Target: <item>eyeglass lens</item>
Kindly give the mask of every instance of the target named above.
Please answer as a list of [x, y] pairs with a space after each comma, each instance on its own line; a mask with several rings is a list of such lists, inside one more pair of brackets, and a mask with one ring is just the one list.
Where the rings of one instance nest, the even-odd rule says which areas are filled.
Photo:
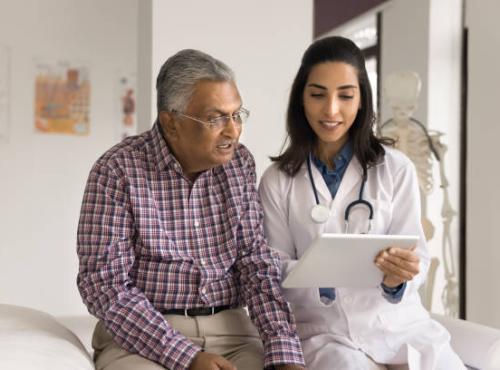
[[244, 123], [248, 117], [248, 113], [245, 111], [238, 111], [240, 112], [235, 112], [233, 115], [221, 116], [213, 120], [216, 125], [220, 125], [227, 124], [232, 118], [236, 123], [240, 124]]

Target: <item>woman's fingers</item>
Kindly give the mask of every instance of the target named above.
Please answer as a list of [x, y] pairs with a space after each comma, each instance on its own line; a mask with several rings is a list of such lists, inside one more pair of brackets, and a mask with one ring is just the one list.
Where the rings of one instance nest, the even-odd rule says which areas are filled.
[[417, 254], [412, 250], [407, 250], [395, 247], [391, 247], [386, 250], [382, 251], [376, 258], [376, 263], [379, 267], [384, 268], [391, 271], [399, 271], [403, 270], [413, 275], [413, 276], [419, 273], [419, 264], [420, 260]]
[[376, 262], [377, 265], [386, 276], [390, 276], [394, 280], [401, 280], [401, 282], [412, 280], [413, 278], [418, 272], [412, 272], [400, 267], [392, 262], [388, 260], [384, 260], [381, 262]]

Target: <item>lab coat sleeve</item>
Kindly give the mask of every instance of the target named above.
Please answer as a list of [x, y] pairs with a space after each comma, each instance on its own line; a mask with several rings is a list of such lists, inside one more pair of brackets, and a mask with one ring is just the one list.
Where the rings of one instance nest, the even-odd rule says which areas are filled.
[[[290, 197], [290, 189], [293, 178], [278, 170], [277, 166], [275, 164], [266, 171], [261, 180], [259, 187], [259, 192], [264, 212], [264, 227], [265, 235], [271, 247], [280, 253], [282, 261], [282, 279], [284, 280], [297, 262], [297, 252], [292, 233], [289, 227], [288, 218], [289, 201], [293, 201]], [[324, 306], [320, 299], [318, 288], [282, 288], [282, 291], [287, 301], [297, 306]]]
[[400, 168], [396, 172], [394, 176], [394, 189], [392, 205], [393, 213], [393, 218], [389, 228], [388, 234], [411, 235], [419, 235], [416, 251], [420, 259], [420, 271], [407, 285], [405, 295], [418, 290], [420, 286], [424, 283], [428, 272], [430, 258], [421, 222], [421, 210], [420, 195], [416, 171], [413, 164], [408, 161]]

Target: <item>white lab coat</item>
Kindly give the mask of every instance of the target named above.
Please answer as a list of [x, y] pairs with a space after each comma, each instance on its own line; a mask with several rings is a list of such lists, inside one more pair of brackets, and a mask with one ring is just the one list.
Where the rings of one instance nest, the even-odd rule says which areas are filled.
[[[429, 264], [429, 257], [420, 221], [420, 201], [415, 169], [409, 159], [397, 150], [385, 147], [386, 153], [380, 163], [368, 169], [368, 177], [363, 197], [373, 205], [374, 213], [371, 234], [411, 234], [420, 236], [416, 251], [420, 258], [420, 273], [408, 283], [402, 300], [397, 304], [389, 302], [383, 295], [381, 288], [360, 289], [336, 287], [336, 300], [328, 304], [321, 303], [318, 288], [298, 289], [283, 289], [284, 295], [291, 305], [296, 318], [298, 331], [303, 344], [312, 345], [318, 348], [304, 348], [307, 362], [307, 353], [314, 353], [328, 342], [334, 341], [351, 348], [360, 349], [378, 363], [387, 364], [409, 363], [410, 369], [432, 370], [438, 367], [440, 353], [450, 351], [448, 332], [439, 324], [431, 319], [421, 304], [418, 289], [425, 279]], [[284, 258], [283, 279], [314, 239], [323, 232], [344, 233], [344, 210], [349, 203], [358, 199], [362, 176], [362, 167], [354, 156], [347, 168], [334, 200], [316, 166], [311, 167], [320, 203], [329, 206], [331, 211], [329, 220], [324, 224], [314, 223], [310, 215], [312, 207], [316, 204], [312, 187], [305, 162], [293, 179], [278, 169], [277, 164], [271, 165], [262, 177], [259, 189], [265, 216], [265, 232], [271, 246], [279, 251]], [[350, 233], [366, 232], [368, 216], [366, 206], [351, 210], [349, 229]], [[336, 359], [334, 353], [329, 361], [335, 367]], [[464, 367], [452, 367], [448, 369], [459, 369]]]

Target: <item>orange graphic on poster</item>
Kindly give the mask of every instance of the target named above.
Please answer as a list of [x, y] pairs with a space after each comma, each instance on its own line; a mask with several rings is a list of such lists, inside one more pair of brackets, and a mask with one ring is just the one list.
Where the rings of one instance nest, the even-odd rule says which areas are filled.
[[35, 101], [35, 128], [38, 132], [49, 133], [55, 133], [75, 135], [87, 135], [90, 130], [89, 109], [90, 111], [90, 85], [86, 68], [75, 68], [58, 65], [53, 66], [49, 65], [39, 66], [39, 72], [36, 78]]

